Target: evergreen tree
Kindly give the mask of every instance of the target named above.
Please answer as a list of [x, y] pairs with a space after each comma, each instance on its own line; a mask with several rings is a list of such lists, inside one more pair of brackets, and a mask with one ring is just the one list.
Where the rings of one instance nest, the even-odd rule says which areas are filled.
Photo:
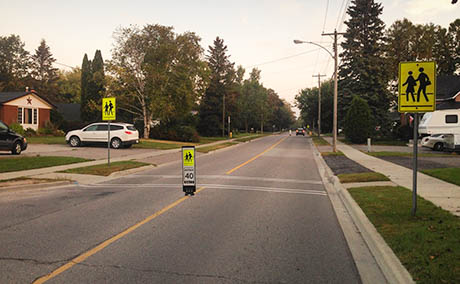
[[345, 118], [345, 126], [344, 130], [346, 138], [350, 141], [354, 143], [364, 143], [368, 137], [370, 137], [372, 131], [373, 121], [370, 109], [366, 101], [358, 96], [354, 96]]
[[102, 98], [104, 95], [105, 85], [104, 62], [100, 50], [96, 50], [93, 60], [91, 62], [91, 73], [89, 83], [88, 82], [87, 104], [86, 104], [89, 109], [88, 114], [88, 121], [96, 121], [101, 119], [101, 110]]
[[200, 134], [208, 136], [217, 136], [220, 130], [222, 131], [222, 135], [224, 135], [225, 125], [225, 97], [231, 93], [233, 84], [236, 78], [234, 67], [234, 63], [231, 63], [227, 54], [227, 47], [222, 39], [218, 37], [214, 41], [214, 46], [209, 46], [208, 65], [211, 72], [211, 78], [209, 86], [204, 95], [200, 104], [200, 122], [198, 128]]
[[14, 91], [23, 90], [25, 86], [25, 81], [30, 63], [29, 53], [24, 48], [24, 44], [18, 35], [12, 35], [5, 37], [0, 36], [0, 91]]
[[35, 51], [35, 53], [32, 57], [32, 69], [31, 74], [36, 83], [35, 89], [43, 96], [53, 101], [60, 101], [60, 98], [58, 96], [56, 83], [58, 79], [58, 69], [53, 67], [53, 63], [56, 61], [53, 57], [50, 51], [49, 47], [44, 39], [42, 39], [40, 45]]
[[342, 44], [343, 51], [340, 55], [342, 59], [342, 63], [339, 73], [339, 113], [347, 113], [353, 95], [357, 95], [366, 100], [370, 107], [373, 115], [382, 129], [388, 130], [389, 121], [388, 112], [390, 105], [390, 95], [387, 88], [389, 79], [388, 70], [384, 57], [383, 34], [385, 25], [379, 16], [382, 12], [382, 6], [373, 0], [352, 0], [351, 4], [347, 11], [350, 17], [345, 23], [348, 27], [344, 36], [345, 40]]
[[81, 100], [80, 98], [81, 104], [81, 116], [82, 120], [86, 122], [90, 122], [91, 121], [90, 116], [90, 111], [88, 103], [89, 99], [89, 87], [92, 75], [91, 66], [91, 61], [88, 60], [88, 57], [85, 53], [82, 64], [81, 77]]

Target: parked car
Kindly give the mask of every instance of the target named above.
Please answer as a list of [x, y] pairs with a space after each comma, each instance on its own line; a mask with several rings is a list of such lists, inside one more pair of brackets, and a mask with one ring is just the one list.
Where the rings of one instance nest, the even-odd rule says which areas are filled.
[[[103, 143], [107, 144], [108, 140], [108, 123], [104, 122], [100, 122], [91, 124], [79, 130], [74, 130], [67, 133], [65, 138], [67, 143], [72, 147], [77, 147], [84, 144], [90, 144]], [[111, 122], [110, 127], [110, 144], [112, 148], [117, 149], [121, 147], [129, 148], [134, 144], [139, 143], [139, 134], [136, 128], [132, 124]]]
[[9, 151], [14, 155], [18, 155], [27, 148], [27, 141], [24, 137], [10, 129], [4, 122], [0, 121], [0, 150]]
[[436, 151], [442, 151], [444, 150], [447, 136], [446, 134], [433, 134], [435, 135], [428, 136], [423, 138], [421, 142], [422, 147], [425, 147], [430, 148]]
[[305, 130], [303, 128], [299, 128], [297, 129], [296, 130], [296, 136], [300, 135], [305, 136]]
[[428, 112], [424, 114], [420, 122], [419, 127], [419, 133], [423, 135], [444, 134], [451, 134], [460, 133], [460, 109], [448, 109], [446, 110], [440, 110], [432, 112]]

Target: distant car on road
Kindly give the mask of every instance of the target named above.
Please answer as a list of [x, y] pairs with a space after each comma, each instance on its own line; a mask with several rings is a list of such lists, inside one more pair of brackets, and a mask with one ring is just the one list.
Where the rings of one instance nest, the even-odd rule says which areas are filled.
[[14, 155], [18, 155], [27, 148], [27, 141], [24, 137], [10, 129], [4, 122], [0, 121], [0, 150], [9, 151]]
[[[84, 144], [90, 144], [103, 143], [107, 144], [108, 140], [108, 123], [104, 122], [91, 124], [79, 130], [74, 130], [67, 133], [65, 138], [67, 143], [72, 147], [77, 147]], [[110, 146], [115, 149], [123, 147], [128, 148], [135, 144], [139, 143], [139, 134], [136, 128], [131, 124], [114, 122], [110, 124]]]
[[296, 130], [296, 136], [300, 135], [305, 136], [305, 130], [303, 128], [299, 128], [297, 129]]
[[444, 134], [433, 134], [435, 135], [428, 136], [423, 138], [421, 142], [422, 147], [425, 147], [430, 148], [436, 151], [443, 151], [445, 147], [446, 137], [446, 135]]

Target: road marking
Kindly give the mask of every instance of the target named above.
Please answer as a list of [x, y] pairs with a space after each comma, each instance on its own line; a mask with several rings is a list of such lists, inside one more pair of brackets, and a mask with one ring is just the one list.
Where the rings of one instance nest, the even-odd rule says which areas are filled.
[[[132, 226], [118, 234], [110, 238], [95, 247], [80, 255], [76, 257], [67, 263], [48, 274], [39, 278], [32, 283], [35, 284], [39, 284], [44, 283], [49, 280], [55, 277], [69, 269], [75, 265], [82, 262], [91, 256], [102, 250], [114, 242], [118, 240], [142, 226], [152, 220], [159, 216], [183, 202], [191, 196], [184, 196], [167, 206], [146, 218], [142, 221]], [[204, 187], [201, 187], [195, 192], [198, 193], [204, 189]]]
[[245, 186], [229, 185], [207, 184], [202, 186], [206, 187], [208, 189], [223, 189], [232, 190], [255, 191], [269, 192], [284, 193], [290, 193], [310, 195], [316, 195], [327, 196], [327, 193], [324, 191], [313, 190], [293, 189], [285, 188], [263, 187]]
[[287, 138], [287, 136], [285, 137], [270, 147], [261, 153], [255, 156], [247, 161], [236, 167], [232, 169], [225, 173], [228, 175], [232, 173], [242, 167], [255, 160], [267, 152], [271, 150], [281, 143], [282, 142]]
[[[323, 183], [322, 181], [310, 180], [288, 179], [277, 178], [255, 177], [236, 176], [222, 175], [200, 175], [196, 178], [199, 180], [208, 179], [216, 179], [237, 180], [254, 181], [269, 182], [292, 183], [309, 184], [322, 185]], [[164, 179], [179, 179], [183, 178], [179, 175], [137, 175], [133, 176], [124, 178], [127, 179], [131, 179], [135, 178], [136, 179], [140, 177], [146, 177]], [[99, 185], [104, 185], [103, 183]]]

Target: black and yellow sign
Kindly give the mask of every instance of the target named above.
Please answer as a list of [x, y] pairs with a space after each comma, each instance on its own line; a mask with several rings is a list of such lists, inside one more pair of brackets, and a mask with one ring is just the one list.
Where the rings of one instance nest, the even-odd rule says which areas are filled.
[[116, 120], [116, 99], [114, 98], [103, 98], [102, 101], [102, 120], [105, 121], [111, 121]]
[[183, 146], [182, 149], [182, 163], [183, 161], [182, 172], [183, 190], [187, 196], [188, 194], [193, 195], [196, 190], [196, 175], [195, 152], [195, 146]]
[[436, 103], [436, 64], [432, 60], [427, 62], [401, 62], [399, 65], [399, 79], [398, 88], [399, 92], [398, 103], [398, 111], [402, 113], [431, 112], [435, 111]]

